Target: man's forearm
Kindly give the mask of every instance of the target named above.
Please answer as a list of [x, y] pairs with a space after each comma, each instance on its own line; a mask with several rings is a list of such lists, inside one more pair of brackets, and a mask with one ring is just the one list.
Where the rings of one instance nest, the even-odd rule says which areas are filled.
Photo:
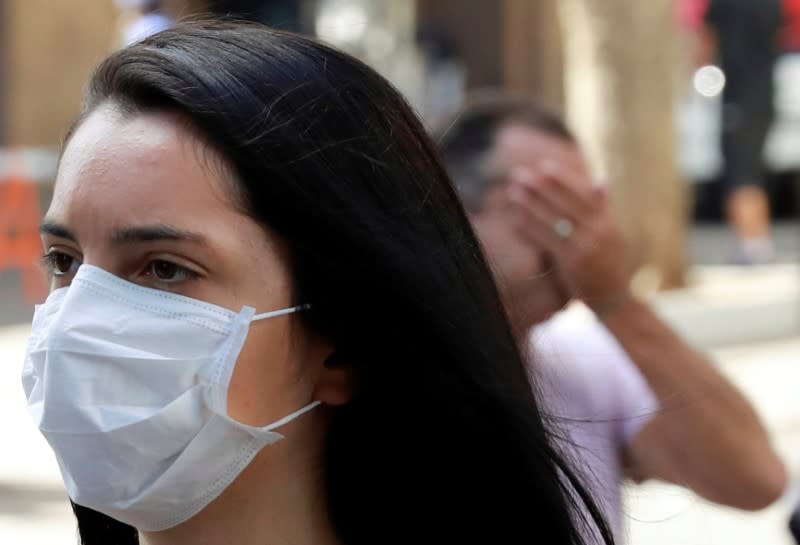
[[785, 487], [785, 473], [782, 464], [771, 448], [768, 436], [753, 408], [738, 390], [701, 354], [690, 347], [646, 305], [633, 299], [628, 299], [604, 316], [604, 323], [639, 369], [659, 401], [658, 428], [654, 442], [660, 451], [644, 461], [646, 466], [655, 459], [645, 471], [662, 478], [688, 486], [709, 499], [743, 508], [756, 508], [770, 502]]

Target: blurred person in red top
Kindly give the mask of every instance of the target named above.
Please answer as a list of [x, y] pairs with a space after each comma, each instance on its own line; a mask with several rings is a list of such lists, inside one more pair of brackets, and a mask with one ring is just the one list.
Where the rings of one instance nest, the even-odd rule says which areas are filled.
[[783, 0], [782, 8], [783, 12], [784, 22], [780, 37], [780, 41], [781, 49], [785, 52], [791, 52], [795, 53], [800, 52], [800, 0]]
[[696, 30], [702, 26], [703, 18], [708, 6], [709, 0], [678, 0], [675, 4], [677, 20], [681, 27], [691, 30]]

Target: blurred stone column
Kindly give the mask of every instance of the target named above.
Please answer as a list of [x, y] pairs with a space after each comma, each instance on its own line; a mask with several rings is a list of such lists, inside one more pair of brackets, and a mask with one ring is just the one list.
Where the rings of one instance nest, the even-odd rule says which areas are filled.
[[653, 0], [633, 2], [626, 0], [559, 0], [558, 4], [565, 50], [565, 85], [568, 116], [597, 173], [610, 179], [615, 211], [631, 244], [633, 264], [640, 272], [640, 286], [648, 290], [677, 287], [684, 284], [686, 264], [684, 246], [685, 231], [688, 214], [685, 184], [678, 173], [675, 156], [673, 120], [679, 62], [679, 39], [673, 16], [673, 0]]
[[483, 0], [417, 0], [417, 20], [419, 24], [439, 27], [452, 38], [457, 54], [467, 68], [467, 88], [496, 87], [502, 85], [507, 68], [504, 58], [503, 30], [504, 24], [503, 2], [487, 2]]
[[563, 55], [561, 31], [558, 15], [557, 0], [503, 0], [503, 11], [504, 80], [506, 88], [529, 94], [552, 107], [560, 109], [563, 105], [564, 92], [563, 83]]
[[0, 146], [5, 145], [7, 138], [7, 127], [8, 123], [7, 118], [8, 103], [6, 98], [7, 92], [6, 88], [8, 84], [10, 73], [9, 67], [10, 55], [9, 30], [10, 22], [8, 16], [6, 3], [0, 0]]
[[208, 9], [209, 4], [209, 0], [163, 0], [164, 11], [177, 19], [180, 19], [184, 17], [201, 13], [205, 13]]
[[6, 120], [6, 144], [16, 146], [56, 146], [79, 110], [84, 86], [95, 65], [109, 53], [113, 40], [117, 11], [111, 0], [77, 0], [63, 1], [41, 0], [4, 0], [3, 5], [4, 14], [3, 41], [7, 78], [3, 79]]

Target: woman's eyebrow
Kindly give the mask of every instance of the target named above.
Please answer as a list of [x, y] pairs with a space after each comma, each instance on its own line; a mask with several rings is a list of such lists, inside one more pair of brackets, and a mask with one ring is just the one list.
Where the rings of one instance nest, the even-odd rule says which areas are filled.
[[70, 240], [77, 243], [77, 238], [72, 231], [71, 231], [66, 227], [62, 225], [45, 219], [39, 226], [39, 230], [40, 234], [45, 234]]
[[[202, 234], [163, 224], [153, 224], [140, 226], [119, 228], [113, 231], [110, 238], [113, 243], [119, 244], [145, 242], [162, 240], [187, 241], [204, 244], [207, 240]], [[61, 224], [45, 219], [39, 226], [40, 233], [49, 235], [77, 242], [77, 236], [68, 228]]]
[[147, 225], [119, 228], [113, 231], [110, 238], [111, 242], [117, 244], [148, 242], [165, 240], [176, 241], [187, 241], [201, 244], [206, 242], [206, 238], [200, 233], [189, 231], [165, 224], [154, 224]]

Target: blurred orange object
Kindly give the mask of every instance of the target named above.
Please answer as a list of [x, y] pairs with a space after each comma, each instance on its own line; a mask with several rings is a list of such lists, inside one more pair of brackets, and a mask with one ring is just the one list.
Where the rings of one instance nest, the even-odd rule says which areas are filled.
[[6, 175], [0, 179], [0, 275], [4, 270], [16, 269], [21, 273], [23, 293], [26, 301], [31, 303], [40, 301], [46, 293], [46, 284], [38, 263], [42, 251], [38, 228], [41, 215], [36, 182], [25, 175], [20, 161], [17, 161]]

